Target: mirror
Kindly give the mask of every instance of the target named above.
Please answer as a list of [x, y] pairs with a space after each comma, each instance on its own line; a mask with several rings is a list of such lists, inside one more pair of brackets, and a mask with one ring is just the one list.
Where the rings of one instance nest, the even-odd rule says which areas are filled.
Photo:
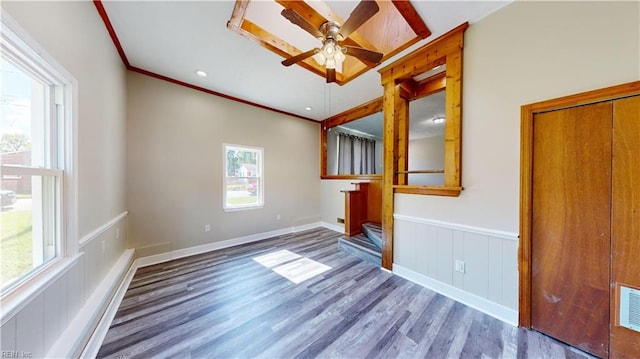
[[382, 156], [383, 150], [382, 133], [382, 112], [378, 112], [331, 128], [326, 129], [326, 175], [381, 175], [383, 166]]
[[445, 89], [428, 96], [409, 101], [409, 113], [408, 160], [408, 172], [407, 185], [444, 186], [444, 178], [445, 144], [444, 136], [445, 124]]
[[[377, 99], [371, 102], [355, 108], [326, 120], [322, 123], [323, 149], [322, 178], [349, 178], [360, 179], [380, 176], [383, 171], [383, 124], [382, 99]], [[445, 119], [445, 105], [446, 89], [443, 83], [436, 86], [436, 89], [421, 97], [413, 97], [409, 103], [408, 156], [408, 185], [444, 186], [444, 172], [445, 150], [444, 132], [446, 121], [441, 122], [437, 119]], [[435, 74], [443, 75], [444, 68]], [[428, 73], [429, 81], [434, 73]]]

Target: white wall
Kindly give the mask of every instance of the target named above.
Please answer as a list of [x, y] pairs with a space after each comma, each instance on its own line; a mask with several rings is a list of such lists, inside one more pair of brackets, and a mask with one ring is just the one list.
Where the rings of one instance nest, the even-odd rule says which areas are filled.
[[[130, 232], [130, 246], [136, 248], [140, 256], [152, 255], [231, 239], [319, 222], [321, 218], [319, 167], [319, 123], [306, 121], [221, 98], [133, 72], [128, 74], [128, 109], [127, 140], [128, 144], [127, 191]], [[223, 211], [223, 143], [237, 144], [264, 148], [264, 179], [265, 203], [264, 208], [230, 212]], [[211, 224], [211, 232], [203, 231], [206, 224]]]
[[[77, 113], [78, 133], [76, 178], [78, 185], [78, 237], [72, 240], [85, 240], [80, 249], [82, 256], [66, 272], [50, 282], [15, 315], [3, 321], [1, 350], [5, 351], [16, 350], [29, 352], [35, 357], [43, 357], [66, 330], [124, 251], [126, 238], [125, 177], [125, 141], [126, 71], [92, 2], [23, 2], [3, 1], [1, 6], [22, 28], [78, 81]], [[84, 341], [87, 337], [75, 337], [74, 341]], [[92, 310], [99, 313], [102, 308], [93, 306]], [[95, 325], [90, 320], [82, 325]], [[82, 343], [68, 343], [69, 346]], [[118, 227], [120, 236], [116, 238]]]
[[[395, 232], [395, 245], [400, 251], [394, 259], [394, 267], [411, 268], [413, 274], [447, 284], [452, 292], [460, 290], [511, 310], [517, 310], [517, 254], [510, 239], [493, 240], [491, 235], [477, 235], [477, 231], [502, 233], [504, 237], [516, 238], [519, 224], [520, 107], [526, 104], [632, 81], [640, 80], [640, 2], [540, 2], [518, 1], [469, 26], [465, 34], [463, 105], [462, 182], [464, 189], [458, 198], [396, 194], [395, 215], [410, 219], [411, 225], [402, 222]], [[438, 247], [442, 242], [438, 234], [431, 229], [433, 222], [439, 222], [456, 236], [467, 236], [455, 246]], [[441, 260], [434, 269], [426, 268], [434, 263], [417, 263], [403, 257], [406, 248], [428, 262], [429, 253], [438, 253]], [[466, 260], [466, 273], [458, 280], [448, 281], [438, 273], [446, 273], [451, 279], [455, 259]], [[496, 252], [502, 250], [500, 268], [496, 270]], [[472, 227], [471, 231], [459, 228]]]

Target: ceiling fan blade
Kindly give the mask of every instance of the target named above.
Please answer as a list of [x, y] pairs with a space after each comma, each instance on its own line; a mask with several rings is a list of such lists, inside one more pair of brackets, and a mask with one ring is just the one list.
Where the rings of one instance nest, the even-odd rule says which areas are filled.
[[315, 27], [311, 24], [303, 17], [299, 14], [293, 10], [289, 9], [282, 10], [281, 15], [287, 19], [294, 24], [298, 26], [312, 35], [317, 38], [323, 38], [323, 34]]
[[314, 55], [315, 54], [320, 51], [318, 48], [316, 48], [300, 54], [289, 58], [282, 61], [283, 66], [290, 66], [296, 63]]
[[327, 68], [326, 71], [326, 83], [336, 82], [336, 72], [335, 68]]
[[341, 27], [339, 32], [343, 37], [344, 39], [348, 38], [350, 34], [358, 28], [379, 11], [379, 7], [375, 1], [371, 0], [362, 0], [356, 7], [352, 12], [349, 17]]
[[384, 54], [377, 52], [358, 47], [347, 46], [345, 45], [342, 47], [346, 49], [346, 54], [350, 55], [371, 63], [378, 64], [381, 60]]

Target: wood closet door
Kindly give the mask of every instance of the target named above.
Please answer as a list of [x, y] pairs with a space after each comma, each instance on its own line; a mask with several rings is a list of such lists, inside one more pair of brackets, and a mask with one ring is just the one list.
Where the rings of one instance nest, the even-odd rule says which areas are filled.
[[538, 114], [534, 116], [533, 139], [532, 232], [531, 248], [532, 260], [531, 294], [532, 328], [598, 356], [607, 356], [609, 344], [609, 304], [611, 221], [611, 157], [612, 135], [612, 104], [607, 102]]
[[[612, 283], [640, 288], [640, 134], [640, 96], [636, 96], [614, 101], [613, 170], [613, 194], [612, 223], [613, 227], [612, 250]], [[612, 324], [610, 351], [612, 358], [640, 358], [640, 333]], [[617, 324], [617, 301], [612, 301], [611, 312], [613, 324]]]

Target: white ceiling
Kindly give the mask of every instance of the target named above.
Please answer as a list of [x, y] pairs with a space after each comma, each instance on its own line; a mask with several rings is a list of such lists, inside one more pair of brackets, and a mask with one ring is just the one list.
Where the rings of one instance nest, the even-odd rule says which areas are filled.
[[[465, 22], [473, 23], [504, 6], [511, 1], [411, 1], [415, 8], [432, 32], [431, 36], [343, 86], [325, 83], [325, 79], [298, 66], [284, 67], [280, 62], [284, 59], [253, 42], [227, 29], [226, 24], [231, 16], [235, 1], [101, 1], [131, 66], [264, 106], [319, 121], [383, 95], [377, 70]], [[329, 6], [339, 13], [350, 13], [358, 1], [328, 1]], [[209, 76], [205, 78], [196, 77], [195, 70], [205, 70]], [[306, 111], [305, 107], [311, 107], [312, 111]], [[296, 31], [305, 32], [295, 27]]]

